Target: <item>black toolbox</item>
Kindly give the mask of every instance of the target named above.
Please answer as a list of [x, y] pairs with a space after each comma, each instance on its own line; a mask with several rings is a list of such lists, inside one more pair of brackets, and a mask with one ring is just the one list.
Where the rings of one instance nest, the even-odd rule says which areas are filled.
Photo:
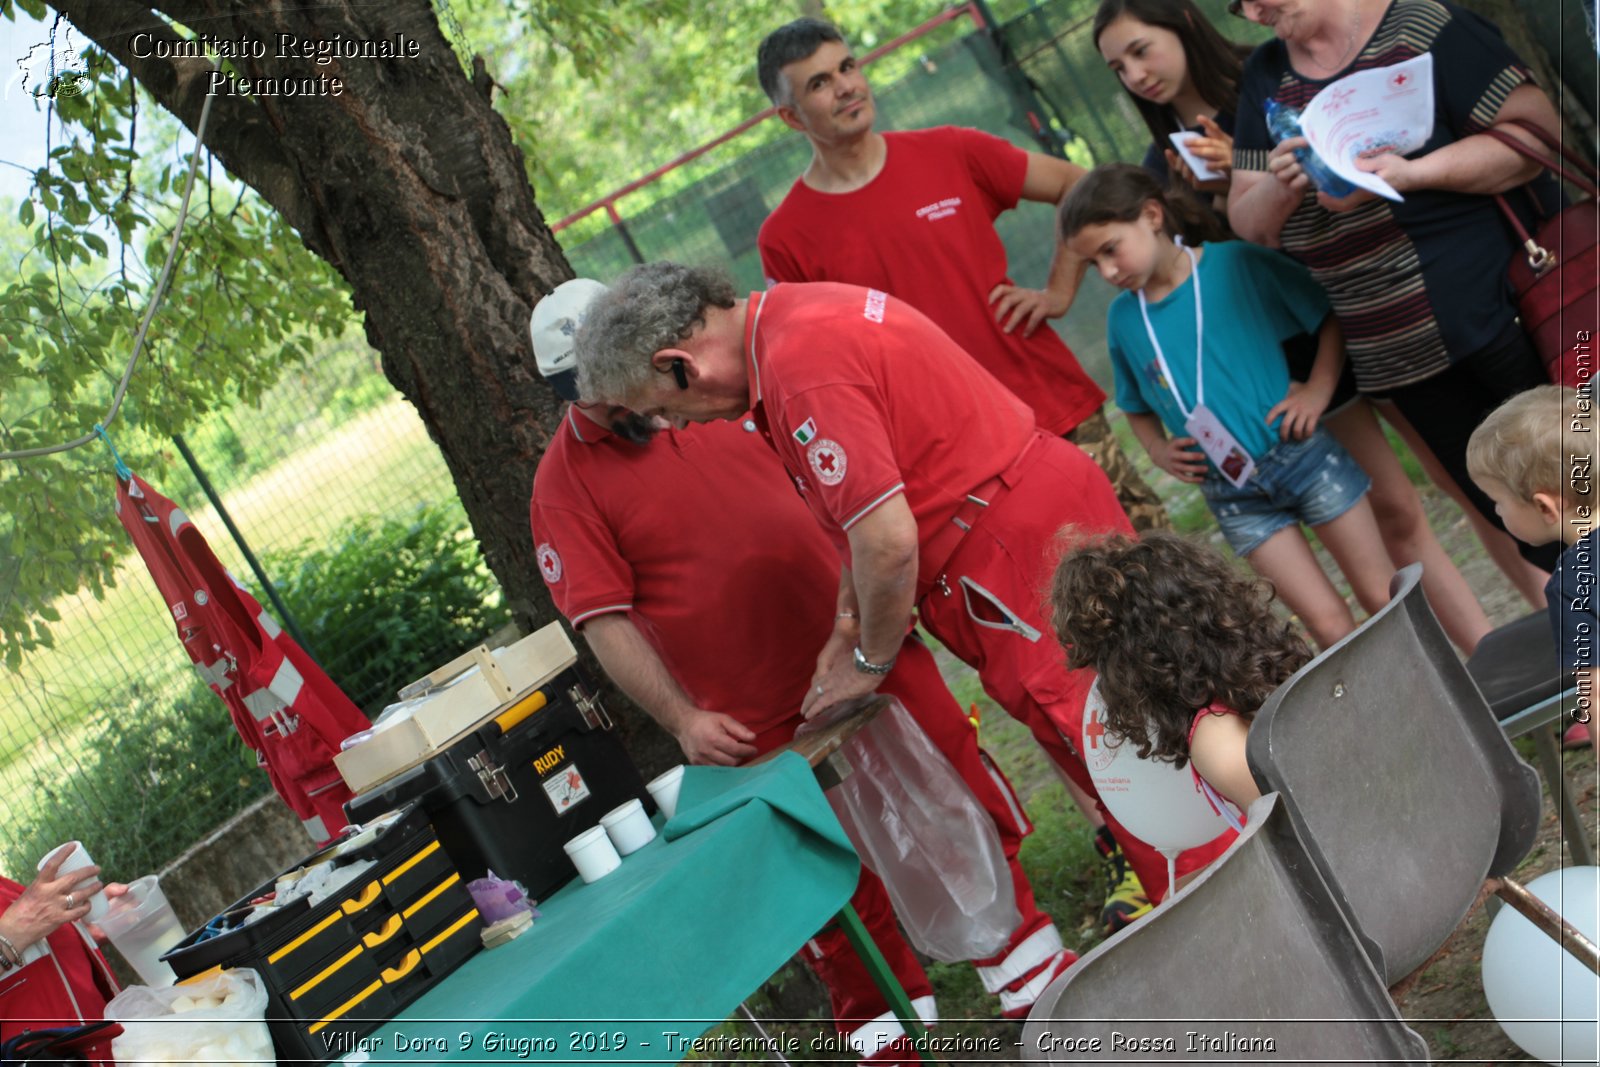
[[[639, 773], [613, 731], [614, 724], [576, 668], [568, 668], [500, 717], [488, 720], [435, 756], [347, 802], [346, 810], [354, 823], [414, 801], [426, 811], [442, 843], [464, 878], [473, 881], [492, 869], [498, 877], [521, 881], [533, 898], [544, 898], [577, 874], [561, 846], [619, 805], [637, 796], [652, 815], [656, 809]], [[532, 706], [533, 712], [512, 713]]]
[[218, 968], [252, 968], [260, 974], [269, 996], [267, 1020], [280, 1060], [324, 1061], [351, 1051], [354, 1040], [377, 1028], [481, 948], [482, 923], [464, 881], [419, 806], [400, 812], [372, 841], [332, 859], [342, 842], [335, 842], [296, 865], [307, 868], [331, 861], [337, 867], [368, 860], [375, 865], [314, 906], [304, 897], [248, 924], [242, 921], [252, 910], [250, 902], [272, 892], [279, 878], [258, 887], [162, 956], [181, 980]]

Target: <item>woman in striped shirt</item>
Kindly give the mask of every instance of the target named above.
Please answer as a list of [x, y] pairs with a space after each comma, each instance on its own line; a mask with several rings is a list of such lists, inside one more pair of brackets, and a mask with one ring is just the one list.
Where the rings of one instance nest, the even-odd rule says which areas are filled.
[[[1477, 511], [1503, 529], [1492, 502], [1472, 483], [1465, 466], [1466, 443], [1477, 424], [1506, 398], [1545, 381], [1544, 370], [1520, 325], [1505, 274], [1517, 244], [1492, 199], [1540, 177], [1538, 167], [1482, 133], [1493, 125], [1533, 144], [1531, 136], [1507, 123], [1523, 118], [1559, 134], [1555, 109], [1492, 23], [1443, 0], [1234, 0], [1233, 9], [1275, 30], [1276, 38], [1250, 56], [1241, 83], [1228, 218], [1241, 237], [1284, 250], [1304, 263], [1328, 292], [1343, 327], [1358, 383], [1363, 393], [1392, 401], [1430, 447], [1455, 485]], [[1273, 146], [1264, 114], [1266, 101], [1301, 109], [1328, 83], [1360, 70], [1390, 66], [1431, 52], [1436, 128], [1422, 148], [1408, 158], [1390, 153], [1367, 159], [1362, 165], [1385, 179], [1406, 198], [1397, 204], [1362, 192], [1338, 202], [1314, 191], [1292, 152], [1306, 143], [1298, 137]], [[1554, 559], [1549, 549], [1528, 549], [1523, 556], [1547, 571]], [[1557, 195], [1553, 181], [1534, 185], [1544, 197]]]

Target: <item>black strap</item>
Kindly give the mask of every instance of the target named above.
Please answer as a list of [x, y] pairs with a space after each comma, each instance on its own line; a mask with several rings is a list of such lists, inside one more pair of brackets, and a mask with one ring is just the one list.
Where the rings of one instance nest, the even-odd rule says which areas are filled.
[[39, 1030], [27, 1030], [0, 1045], [0, 1067], [22, 1067], [31, 1061], [46, 1060], [58, 1064], [88, 1064], [82, 1050], [88, 1045], [94, 1044], [103, 1031], [118, 1024], [102, 1020], [76, 1027]]

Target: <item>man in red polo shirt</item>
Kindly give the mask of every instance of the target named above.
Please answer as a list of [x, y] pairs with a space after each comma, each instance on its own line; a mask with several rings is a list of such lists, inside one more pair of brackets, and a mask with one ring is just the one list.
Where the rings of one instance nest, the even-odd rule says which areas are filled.
[[[620, 408], [576, 403], [571, 334], [589, 302], [606, 290], [597, 282], [579, 279], [564, 283], [535, 307], [532, 325], [538, 367], [559, 394], [573, 403], [538, 466], [530, 509], [537, 559], [557, 607], [586, 638], [609, 676], [678, 740], [689, 762], [732, 765], [791, 740], [819, 651], [834, 633], [852, 634], [856, 618], [833, 607], [839, 567], [834, 552], [786, 480], [782, 466], [747, 418], [677, 433]], [[1016, 855], [1030, 826], [1009, 783], [977, 744], [976, 732], [945, 686], [930, 650], [903, 632], [898, 663], [882, 690], [897, 696], [966, 782], [993, 820], [1009, 864], [1021, 922], [1003, 951], [976, 964], [986, 988], [999, 995], [1003, 1011], [1024, 1015], [1044, 986], [1072, 960], [1050, 918], [1039, 910]], [[810, 942], [804, 956], [830, 987], [835, 1015], [859, 1052], [875, 1051], [900, 1028], [839, 930], [831, 928]], [[853, 902], [922, 1014], [931, 1019], [935, 1008], [926, 976], [899, 933], [882, 884], [866, 871]]]
[[[1107, 478], [1079, 448], [1037, 428], [1032, 410], [971, 359], [925, 315], [881, 291], [830, 283], [783, 285], [737, 300], [731, 283], [715, 270], [660, 263], [635, 268], [593, 304], [576, 340], [582, 393], [681, 424], [752, 417], [844, 560], [836, 613], [852, 616], [823, 649], [802, 712], [808, 716], [876, 689], [893, 666], [914, 608], [927, 630], [977, 670], [988, 695], [1025, 725], [1070, 779], [1092, 797], [1095, 788], [1074, 743], [1090, 676], [1066, 668], [1043, 614], [1041, 596], [1057, 554], [1055, 541], [1065, 526], [1091, 534], [1131, 529]], [[1158, 853], [1117, 826], [1101, 807], [1153, 900], [1166, 890], [1166, 869]], [[1181, 857], [1179, 873], [1204, 865], [1220, 850], [1206, 847]]]
[[811, 141], [813, 160], [761, 228], [758, 244], [768, 282], [834, 281], [880, 289], [906, 301], [929, 317], [1014, 393], [1029, 400], [1040, 428], [1075, 442], [1103, 466], [1136, 530], [1168, 527], [1165, 508], [1119, 446], [1101, 409], [1106, 397], [1047, 321], [1070, 307], [1083, 273], [1082, 265], [1058, 239], [1047, 285], [1042, 289], [1023, 289], [1009, 278], [1006, 251], [993, 222], [1024, 199], [1056, 205], [1084, 172], [1081, 167], [1043, 153], [1026, 151], [981, 130], [953, 127], [883, 133], [874, 130], [875, 105], [865, 74], [837, 27], [816, 18], [800, 18], [768, 34], [758, 49], [758, 79], [784, 122]]

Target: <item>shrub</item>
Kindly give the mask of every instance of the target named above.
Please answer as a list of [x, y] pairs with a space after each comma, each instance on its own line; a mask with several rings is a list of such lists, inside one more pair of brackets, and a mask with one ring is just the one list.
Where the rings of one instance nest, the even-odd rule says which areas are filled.
[[398, 689], [478, 643], [511, 618], [484, 564], [458, 504], [421, 506], [409, 519], [359, 519], [343, 525], [326, 546], [302, 545], [285, 553], [269, 554], [266, 565], [303, 634], [311, 652], [351, 699], [368, 710], [393, 700]]
[[106, 705], [117, 710], [86, 736], [75, 732], [72, 743], [14, 800], [13, 819], [0, 868], [17, 880], [30, 881], [35, 862], [56, 846], [77, 837], [106, 873], [106, 880], [127, 880], [154, 872], [270, 788], [266, 773], [257, 767], [255, 756], [237, 735], [224, 702], [193, 674], [173, 684], [132, 683], [106, 696]]

